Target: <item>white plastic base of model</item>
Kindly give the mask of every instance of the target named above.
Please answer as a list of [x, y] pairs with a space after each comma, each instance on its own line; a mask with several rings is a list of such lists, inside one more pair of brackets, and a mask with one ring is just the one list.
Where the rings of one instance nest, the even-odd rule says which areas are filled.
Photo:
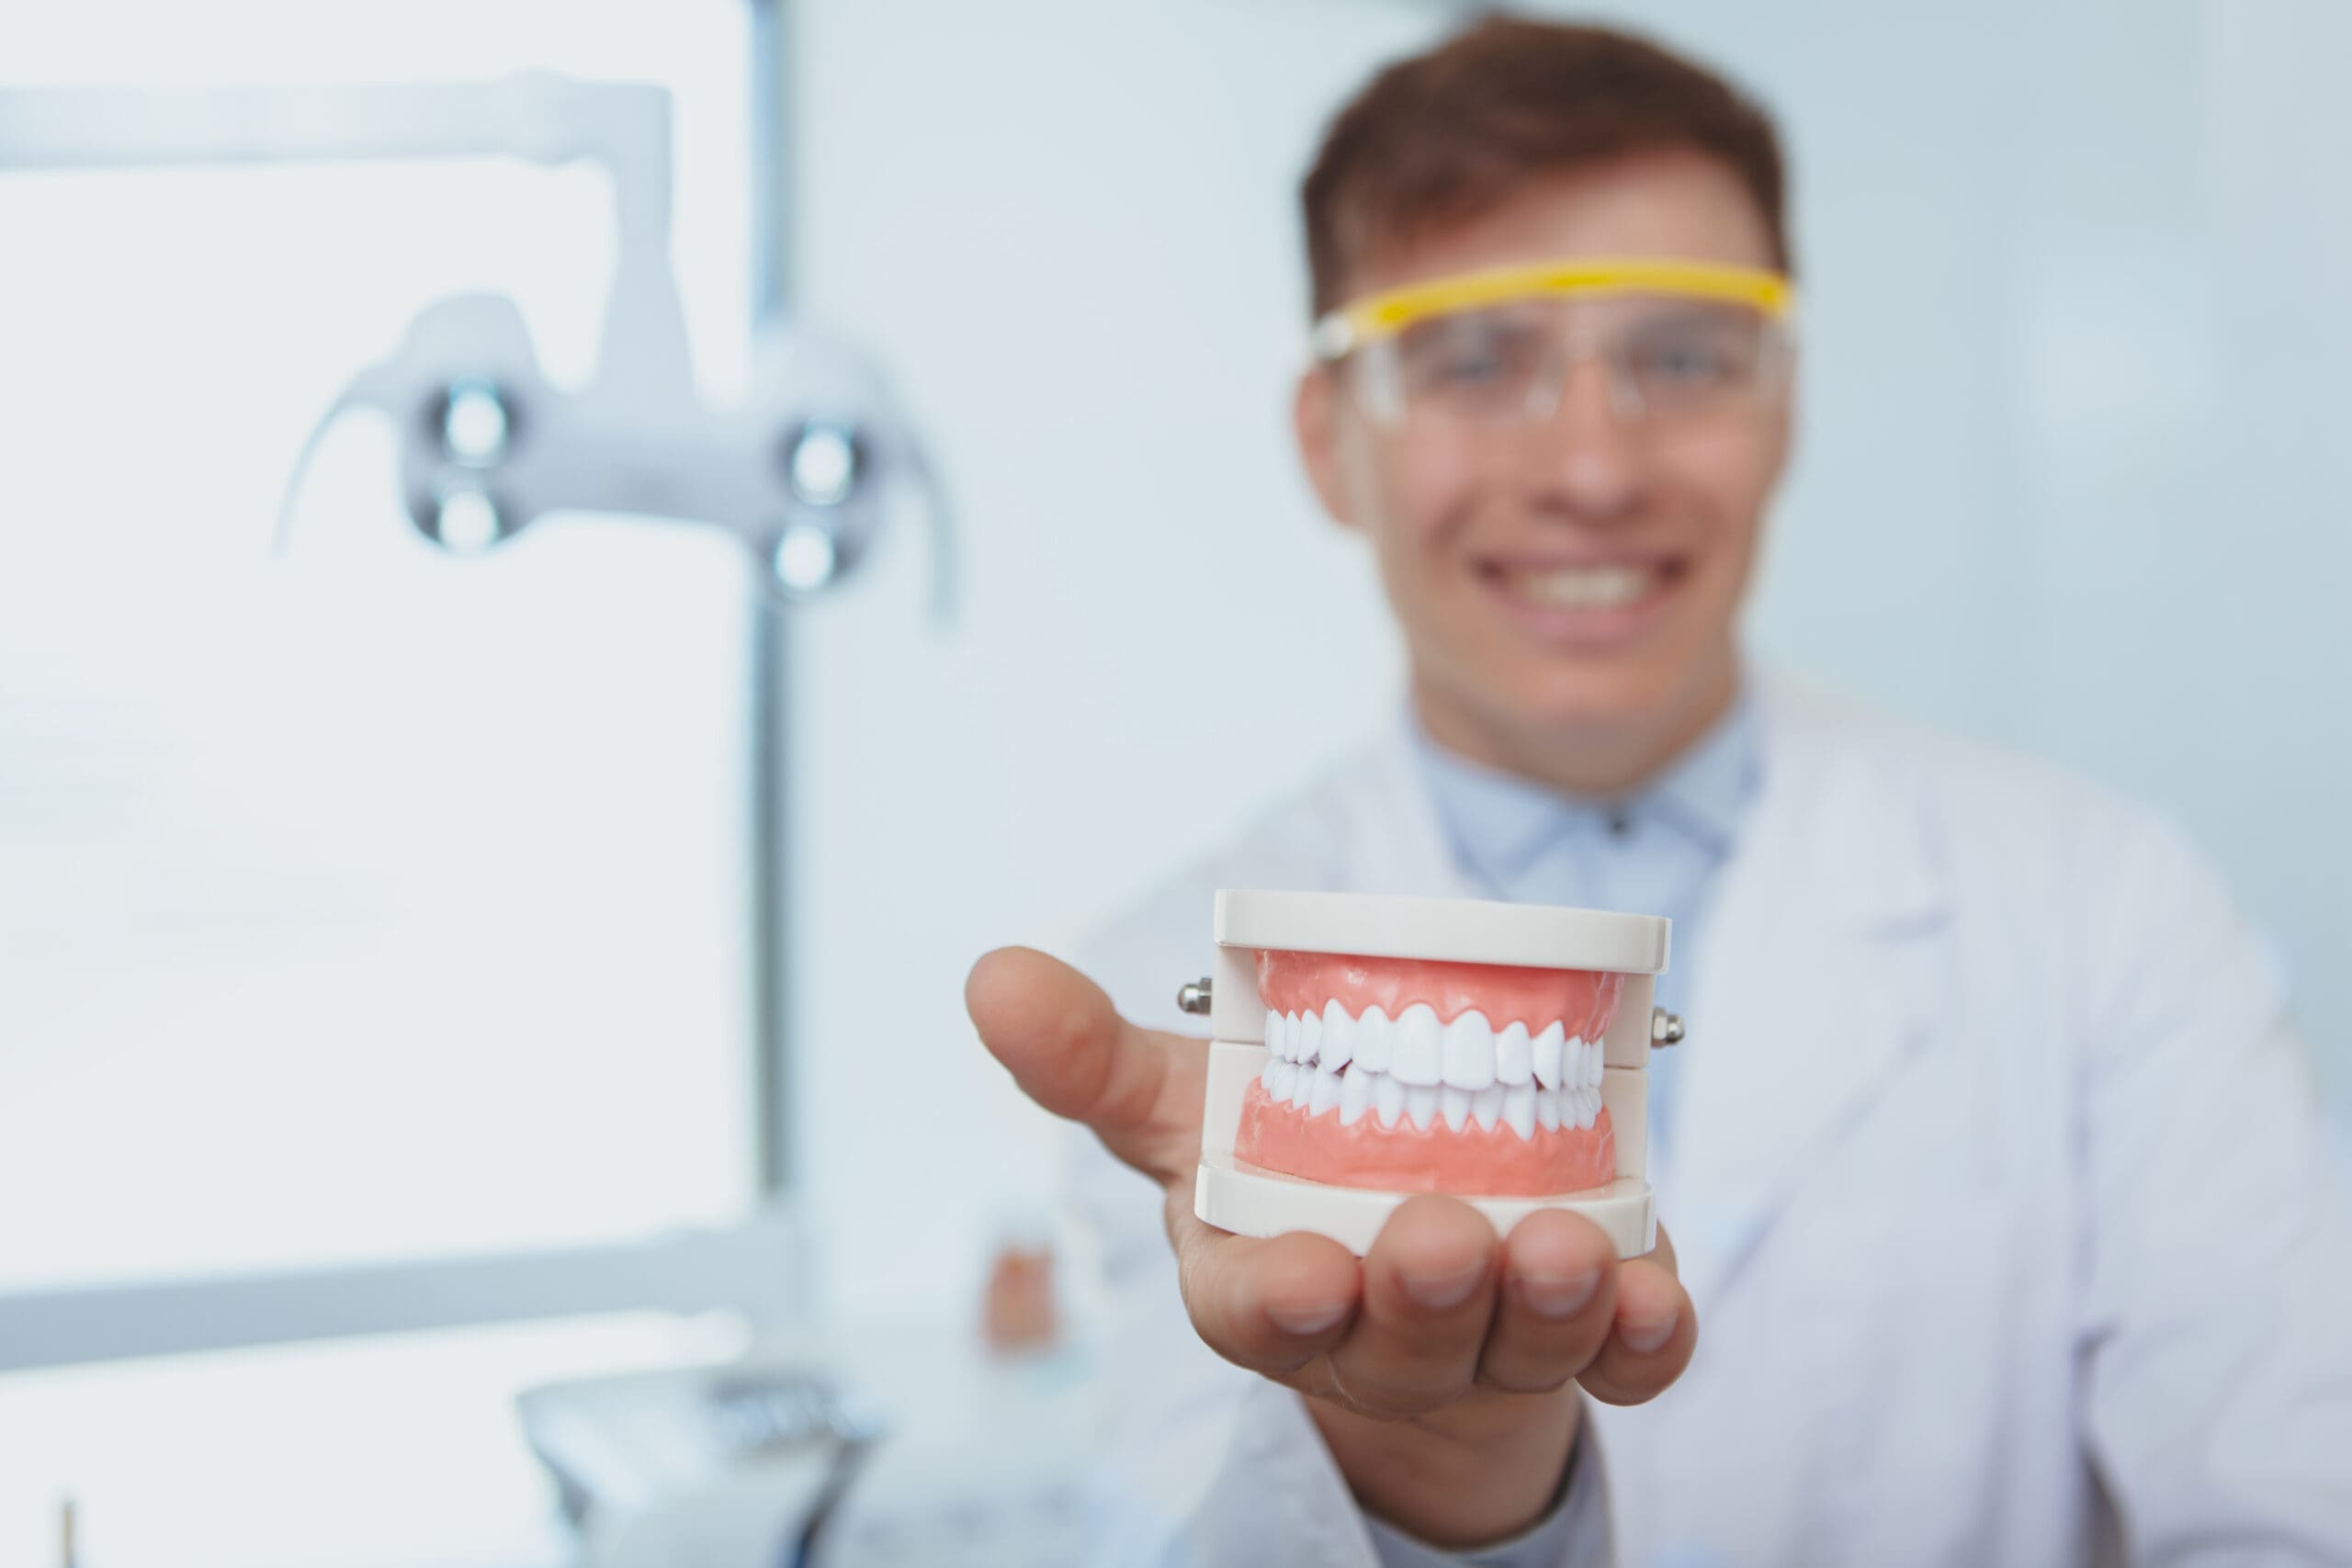
[[1645, 1070], [1652, 1051], [1653, 1018], [1656, 978], [1649, 975], [1626, 974], [1615, 1013], [1602, 1038], [1605, 1066], [1617, 1069]]
[[[1414, 1194], [1329, 1186], [1268, 1171], [1236, 1160], [1228, 1153], [1204, 1156], [1196, 1179], [1195, 1213], [1204, 1222], [1236, 1234], [1263, 1237], [1301, 1230], [1329, 1236], [1359, 1256], [1364, 1255], [1392, 1212]], [[1622, 1258], [1639, 1256], [1656, 1247], [1655, 1197], [1647, 1181], [1623, 1177], [1602, 1188], [1550, 1197], [1487, 1197], [1460, 1199], [1483, 1213], [1500, 1235], [1538, 1209], [1556, 1209], [1579, 1213], [1603, 1229]]]

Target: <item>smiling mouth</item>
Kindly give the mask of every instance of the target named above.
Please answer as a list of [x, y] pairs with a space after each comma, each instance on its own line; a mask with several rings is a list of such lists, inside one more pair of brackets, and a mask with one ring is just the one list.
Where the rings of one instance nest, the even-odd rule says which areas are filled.
[[1505, 594], [1533, 608], [1556, 611], [1607, 611], [1636, 606], [1661, 595], [1687, 576], [1687, 566], [1672, 558], [1647, 561], [1627, 561], [1544, 567], [1525, 567], [1491, 563], [1481, 566], [1480, 576]]
[[1634, 644], [1648, 635], [1666, 614], [1693, 569], [1686, 557], [1662, 556], [1579, 562], [1535, 562], [1487, 559], [1477, 562], [1474, 570], [1481, 588], [1504, 617], [1538, 643], [1597, 652]]

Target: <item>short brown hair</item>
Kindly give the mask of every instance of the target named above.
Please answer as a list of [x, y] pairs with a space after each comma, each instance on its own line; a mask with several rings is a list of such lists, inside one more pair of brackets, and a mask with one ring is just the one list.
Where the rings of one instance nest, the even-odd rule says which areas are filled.
[[1793, 269], [1785, 216], [1785, 174], [1779, 135], [1767, 113], [1716, 73], [1639, 37], [1607, 28], [1492, 17], [1380, 72], [1333, 119], [1300, 190], [1314, 308], [1317, 314], [1340, 305], [1346, 274], [1365, 254], [1490, 211], [1532, 178], [1646, 152], [1688, 149], [1717, 159], [1737, 176], [1764, 217], [1779, 265]]

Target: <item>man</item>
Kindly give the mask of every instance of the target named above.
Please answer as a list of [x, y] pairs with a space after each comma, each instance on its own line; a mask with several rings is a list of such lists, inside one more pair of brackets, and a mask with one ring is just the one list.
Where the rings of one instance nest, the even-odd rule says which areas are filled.
[[[1303, 191], [1318, 351], [1295, 399], [1298, 444], [1322, 503], [1374, 549], [1409, 655], [1406, 721], [1106, 932], [1080, 973], [1022, 951], [984, 959], [967, 991], [981, 1035], [1030, 1094], [1157, 1183], [1172, 1262], [1131, 1177], [1087, 1180], [1128, 1325], [1112, 1351], [1136, 1414], [1125, 1435], [1184, 1560], [1345, 1564], [1638, 1562], [2064, 1564], [2116, 1547], [2143, 1561], [2352, 1562], [2352, 1222], [2328, 1164], [2302, 1060], [2264, 953], [2203, 865], [2159, 819], [2051, 770], [1802, 696], [1744, 670], [1735, 624], [1791, 437], [1794, 367], [1781, 155], [1770, 122], [1719, 79], [1642, 41], [1599, 30], [1494, 20], [1382, 73], [1334, 122]], [[1201, 966], [1212, 890], [1222, 886], [1478, 896], [1666, 912], [1677, 920], [1669, 994], [1694, 1037], [1657, 1066], [1651, 1165], [1671, 1244], [1622, 1266], [1583, 1221], [1540, 1213], [1500, 1238], [1467, 1206], [1432, 1196], [1402, 1206], [1362, 1263], [1321, 1237], [1233, 1238], [1192, 1217], [1204, 1049], [1117, 1016], [1182, 1025], [1169, 995]]]

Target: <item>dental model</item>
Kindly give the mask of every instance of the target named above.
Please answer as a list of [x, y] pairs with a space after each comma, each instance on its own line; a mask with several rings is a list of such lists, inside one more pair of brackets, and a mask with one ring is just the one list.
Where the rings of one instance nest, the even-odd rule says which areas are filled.
[[1244, 1235], [1313, 1230], [1363, 1254], [1391, 1211], [1417, 1192], [1444, 1192], [1472, 1203], [1502, 1233], [1536, 1208], [1571, 1209], [1599, 1224], [1626, 1258], [1655, 1247], [1655, 1201], [1645, 1178], [1646, 1056], [1653, 1045], [1680, 1039], [1679, 1021], [1652, 1011], [1654, 978], [1666, 968], [1669, 922], [1658, 918], [1498, 903], [1310, 893], [1220, 891], [1215, 906], [1216, 974], [1179, 996], [1186, 1011], [1209, 1014], [1213, 1032], [1194, 1211], [1204, 1222]]

